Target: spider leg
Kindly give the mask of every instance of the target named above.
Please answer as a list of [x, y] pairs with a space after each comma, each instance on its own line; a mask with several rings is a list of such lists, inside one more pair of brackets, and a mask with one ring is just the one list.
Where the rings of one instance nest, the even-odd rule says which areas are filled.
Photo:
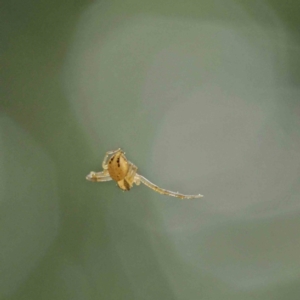
[[136, 173], [137, 175], [137, 168], [138, 170], [137, 166], [136, 166], [132, 163], [128, 161], [128, 163], [129, 167], [128, 172], [126, 176], [126, 180], [130, 186], [131, 188], [133, 185], [134, 182], [135, 184]]
[[108, 171], [106, 170], [105, 170], [101, 172], [93, 172], [93, 171], [89, 173], [86, 177], [87, 180], [94, 182], [102, 182], [111, 181], [112, 179], [109, 175]]
[[136, 185], [140, 185], [141, 181], [139, 173], [138, 175], [137, 173], [134, 177], [134, 182]]
[[109, 157], [110, 156], [122, 150], [121, 149], [121, 148], [116, 149], [118, 150], [107, 151], [103, 160], [102, 165], [102, 166], [105, 171], [108, 167], [108, 163]]
[[181, 194], [177, 192], [173, 192], [165, 189], [163, 189], [154, 184], [144, 177], [138, 174], [136, 174], [135, 179], [136, 184], [137, 182], [141, 182], [147, 186], [148, 187], [161, 194], [175, 197], [183, 199], [189, 199], [200, 198], [204, 196], [200, 194], [196, 195], [187, 195]]

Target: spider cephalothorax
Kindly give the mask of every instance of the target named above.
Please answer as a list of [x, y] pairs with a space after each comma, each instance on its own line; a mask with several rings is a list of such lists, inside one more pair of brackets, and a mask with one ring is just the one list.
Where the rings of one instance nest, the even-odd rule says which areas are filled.
[[116, 181], [119, 187], [124, 191], [128, 191], [132, 188], [134, 183], [138, 186], [141, 182], [158, 193], [171, 196], [176, 197], [183, 199], [199, 198], [204, 196], [199, 194], [197, 195], [184, 195], [177, 192], [168, 191], [157, 186], [151, 182], [141, 175], [137, 174], [137, 168], [134, 164], [127, 160], [123, 151], [119, 147], [119, 149], [112, 151], [107, 151], [102, 163], [103, 171], [101, 172], [91, 172], [86, 178], [87, 180], [95, 182], [103, 182], [112, 180]]

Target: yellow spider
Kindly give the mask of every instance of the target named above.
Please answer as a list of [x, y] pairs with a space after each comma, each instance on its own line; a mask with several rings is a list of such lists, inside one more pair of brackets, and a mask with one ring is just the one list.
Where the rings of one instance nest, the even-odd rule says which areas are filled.
[[141, 182], [148, 187], [161, 194], [167, 195], [184, 199], [190, 199], [204, 197], [200, 194], [196, 195], [186, 195], [171, 191], [163, 189], [159, 187], [152, 183], [143, 176], [138, 174], [137, 171], [138, 168], [125, 157], [125, 153], [119, 148], [119, 149], [112, 151], [107, 151], [102, 163], [103, 171], [101, 172], [90, 172], [86, 177], [87, 180], [94, 182], [103, 182], [112, 180], [116, 181], [119, 187], [124, 191], [129, 191], [133, 186], [133, 182], [138, 186]]

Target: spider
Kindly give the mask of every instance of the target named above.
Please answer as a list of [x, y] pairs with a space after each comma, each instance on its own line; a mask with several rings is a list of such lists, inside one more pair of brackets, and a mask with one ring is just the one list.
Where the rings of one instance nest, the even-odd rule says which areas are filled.
[[196, 195], [186, 195], [164, 189], [161, 188], [151, 182], [141, 175], [136, 172], [138, 168], [125, 157], [125, 153], [120, 148], [113, 151], [107, 151], [102, 163], [103, 171], [101, 172], [90, 172], [86, 177], [87, 180], [94, 182], [104, 182], [113, 180], [116, 181], [118, 186], [124, 191], [128, 191], [132, 188], [134, 183], [138, 186], [141, 182], [148, 187], [161, 194], [175, 197], [183, 199], [191, 199], [203, 197], [204, 196], [200, 194]]

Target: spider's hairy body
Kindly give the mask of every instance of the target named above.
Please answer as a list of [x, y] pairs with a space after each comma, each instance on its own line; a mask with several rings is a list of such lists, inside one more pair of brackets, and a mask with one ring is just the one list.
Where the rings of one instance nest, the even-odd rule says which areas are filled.
[[128, 172], [129, 168], [128, 162], [126, 158], [122, 152], [120, 151], [118, 152], [110, 158], [108, 165], [108, 170], [109, 174], [113, 180], [118, 181], [116, 182], [123, 180], [126, 176]]
[[141, 182], [145, 185], [155, 191], [161, 194], [175, 197], [183, 199], [191, 199], [203, 197], [202, 195], [186, 195], [175, 192], [169, 191], [161, 188], [151, 182], [147, 179], [141, 175], [137, 174], [137, 170], [138, 168], [125, 157], [125, 153], [119, 148], [119, 149], [111, 151], [107, 151], [102, 163], [103, 171], [101, 172], [91, 172], [87, 175], [86, 179], [90, 181], [97, 182], [103, 182], [112, 180], [116, 181], [119, 187], [124, 191], [128, 191], [132, 188], [134, 183], [138, 186]]
[[137, 167], [127, 160], [124, 153], [121, 149], [117, 149], [114, 154], [110, 157], [106, 166], [110, 177], [117, 182], [118, 186], [124, 191], [128, 191], [132, 188], [133, 184], [135, 181], [135, 177], [137, 169]]

